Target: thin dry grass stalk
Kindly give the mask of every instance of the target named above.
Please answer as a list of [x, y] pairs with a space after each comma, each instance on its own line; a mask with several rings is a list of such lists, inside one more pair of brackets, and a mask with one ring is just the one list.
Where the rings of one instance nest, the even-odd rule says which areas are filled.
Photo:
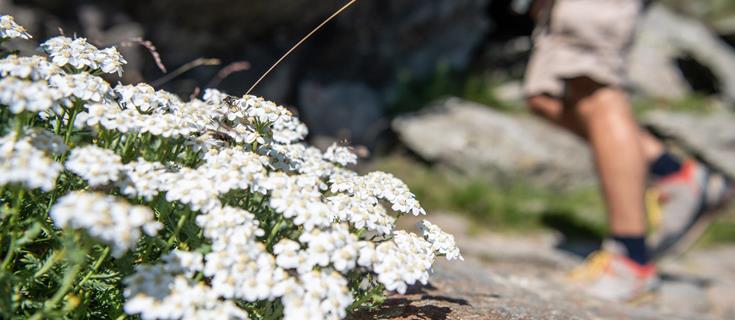
[[247, 91], [245, 94], [250, 94], [253, 89], [277, 66], [289, 55], [304, 42], [325, 25], [330, 21], [341, 13], [358, 0], [351, 0], [326, 19], [294, 45], [263, 74]]
[[146, 48], [153, 58], [157, 66], [164, 74], [168, 71], [164, 65], [155, 45], [149, 40], [145, 40], [139, 37], [136, 37], [120, 43], [121, 47], [128, 47], [133, 45], [131, 44], [138, 44]]
[[251, 66], [250, 62], [244, 61], [237, 61], [232, 63], [231, 63], [226, 66], [219, 71], [216, 76], [212, 78], [206, 86], [208, 88], [214, 88], [218, 85], [228, 76], [233, 73], [243, 71], [249, 70]]
[[164, 84], [170, 81], [184, 73], [190, 70], [200, 66], [206, 66], [221, 65], [221, 60], [214, 58], [198, 58], [183, 65], [172, 72], [167, 74], [160, 78], [150, 83], [155, 87], [159, 87]]

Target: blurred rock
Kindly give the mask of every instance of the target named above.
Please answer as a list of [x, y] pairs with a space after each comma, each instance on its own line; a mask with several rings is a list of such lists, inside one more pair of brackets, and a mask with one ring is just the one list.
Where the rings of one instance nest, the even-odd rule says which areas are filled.
[[382, 120], [382, 103], [378, 94], [364, 84], [348, 82], [341, 82], [325, 85], [312, 81], [308, 81], [302, 85], [299, 91], [302, 119], [310, 129], [310, 134], [315, 137], [324, 136], [337, 137], [341, 139], [347, 139], [353, 144], [362, 144], [371, 146], [378, 134], [382, 131], [379, 126]]
[[640, 25], [638, 35], [631, 52], [628, 72], [634, 86], [646, 95], [658, 98], [671, 99], [680, 99], [690, 94], [691, 89], [687, 81], [676, 63], [677, 58], [689, 57], [710, 70], [714, 75], [721, 88], [717, 88], [725, 99], [735, 103], [735, 51], [714, 32], [701, 22], [675, 13], [663, 6], [654, 4], [649, 9]]
[[723, 170], [731, 176], [735, 176], [735, 125], [735, 115], [729, 112], [723, 111], [714, 112], [709, 114], [695, 114], [678, 112], [654, 111], [644, 115], [643, 123], [658, 132], [674, 139], [684, 147], [702, 156], [710, 163]]
[[570, 134], [529, 116], [515, 116], [500, 112], [483, 105], [452, 98], [426, 109], [420, 113], [402, 116], [393, 121], [392, 127], [398, 134], [401, 141], [409, 148], [427, 160], [442, 163], [461, 171], [470, 176], [494, 180], [501, 179], [523, 179], [541, 186], [564, 188], [572, 188], [594, 184], [594, 175], [590, 153], [584, 144]]

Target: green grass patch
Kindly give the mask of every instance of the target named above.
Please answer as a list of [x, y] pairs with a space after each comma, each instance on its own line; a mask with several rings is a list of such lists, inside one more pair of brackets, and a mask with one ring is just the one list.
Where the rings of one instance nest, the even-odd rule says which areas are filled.
[[711, 97], [699, 94], [693, 94], [682, 99], [671, 101], [660, 100], [649, 98], [637, 97], [632, 100], [632, 106], [634, 114], [639, 118], [647, 112], [655, 110], [663, 110], [679, 112], [685, 112], [697, 114], [706, 114], [715, 111], [717, 108], [717, 102]]

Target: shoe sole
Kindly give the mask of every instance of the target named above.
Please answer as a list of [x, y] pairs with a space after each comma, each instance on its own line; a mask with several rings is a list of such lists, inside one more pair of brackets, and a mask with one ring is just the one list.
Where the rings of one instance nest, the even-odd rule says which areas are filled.
[[665, 248], [657, 250], [657, 252], [652, 253], [652, 261], [658, 264], [663, 264], [677, 259], [694, 245], [717, 217], [724, 213], [724, 210], [735, 197], [735, 185], [731, 184], [726, 192], [717, 206], [705, 210], [697, 219], [672, 245]]

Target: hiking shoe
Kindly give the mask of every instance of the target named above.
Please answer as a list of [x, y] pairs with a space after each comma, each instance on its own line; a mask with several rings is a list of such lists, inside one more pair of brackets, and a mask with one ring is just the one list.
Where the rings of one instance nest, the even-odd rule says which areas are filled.
[[649, 240], [650, 252], [653, 260], [659, 260], [665, 257], [675, 257], [691, 247], [704, 232], [714, 218], [735, 194], [732, 181], [721, 174], [712, 172], [704, 165], [692, 160], [688, 160], [682, 164], [681, 171], [658, 180], [647, 194], [647, 210], [651, 227], [651, 232]]
[[581, 286], [584, 291], [590, 295], [602, 299], [621, 302], [634, 302], [651, 293], [658, 287], [659, 279], [654, 264], [641, 265], [622, 254], [603, 249], [590, 255], [583, 265], [575, 269], [570, 275], [572, 280]]

